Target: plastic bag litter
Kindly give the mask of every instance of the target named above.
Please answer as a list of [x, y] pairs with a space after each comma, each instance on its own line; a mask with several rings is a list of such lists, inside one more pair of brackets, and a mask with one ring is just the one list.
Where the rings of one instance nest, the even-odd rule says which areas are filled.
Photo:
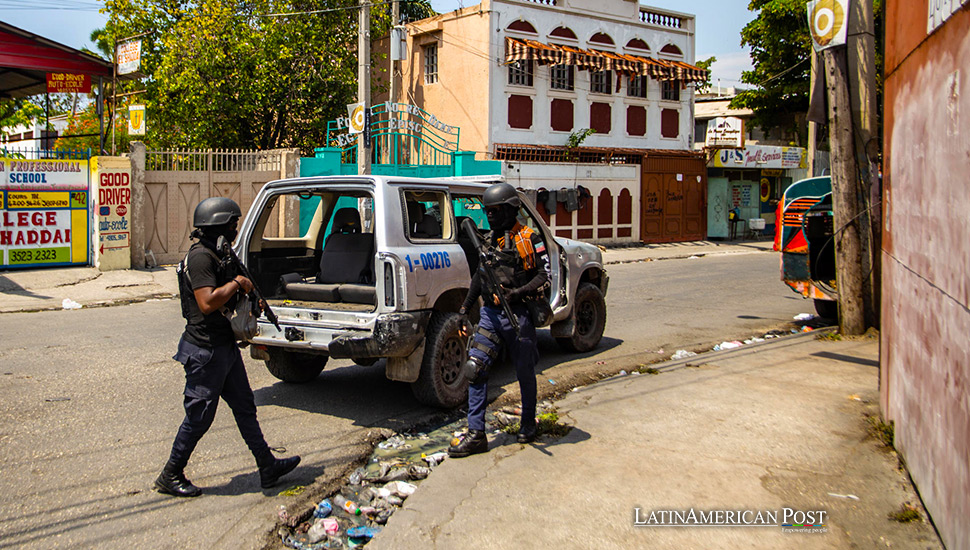
[[377, 445], [378, 448], [383, 450], [403, 448], [407, 445], [405, 439], [399, 436], [394, 436], [382, 442]]
[[792, 318], [796, 321], [802, 322], [811, 320], [816, 318], [816, 314], [807, 313], [803, 313], [795, 316]]
[[728, 342], [726, 341], [713, 347], [713, 351], [718, 351], [731, 349], [738, 348], [744, 345], [739, 341], [732, 341]]
[[83, 306], [79, 303], [69, 298], [65, 298], [62, 302], [62, 308], [66, 310], [70, 310], [81, 309]]
[[422, 456], [422, 460], [428, 463], [429, 467], [433, 467], [439, 464], [444, 461], [447, 457], [447, 453], [443, 452], [437, 452], [430, 455]]
[[686, 350], [677, 350], [671, 357], [671, 359], [676, 360], [682, 359], [698, 355], [694, 352]]
[[365, 477], [366, 473], [365, 468], [358, 468], [349, 476], [348, 481], [350, 485], [360, 485], [363, 481]]
[[366, 526], [357, 526], [347, 530], [347, 534], [349, 538], [360, 539], [370, 539], [380, 532], [380, 529]]
[[328, 499], [324, 499], [318, 504], [313, 513], [313, 518], [325, 518], [331, 515], [332, 511], [332, 505]]
[[408, 477], [412, 480], [422, 480], [428, 477], [431, 471], [430, 468], [416, 465], [412, 465], [407, 468]]
[[400, 497], [401, 498], [406, 498], [415, 492], [417, 487], [413, 484], [402, 481], [394, 481], [386, 484], [383, 488], [389, 490], [391, 495]]

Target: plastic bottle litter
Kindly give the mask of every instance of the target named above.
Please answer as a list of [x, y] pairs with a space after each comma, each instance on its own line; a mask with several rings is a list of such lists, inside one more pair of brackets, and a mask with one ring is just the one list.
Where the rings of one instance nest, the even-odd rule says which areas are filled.
[[68, 310], [81, 309], [83, 306], [79, 303], [69, 298], [65, 298], [62, 302], [62, 309]]
[[363, 481], [365, 477], [365, 468], [358, 468], [349, 476], [348, 481], [350, 485], [360, 485]]
[[396, 481], [388, 483], [383, 487], [388, 490], [389, 490], [392, 496], [396, 496], [402, 498], [406, 498], [415, 492], [417, 487], [415, 485], [401, 481]]
[[333, 499], [334, 503], [337, 507], [342, 509], [346, 512], [351, 515], [360, 515], [361, 513], [359, 506], [353, 501], [347, 499], [341, 495], [337, 494]]
[[317, 506], [313, 513], [313, 518], [325, 518], [331, 515], [332, 511], [332, 505], [328, 499], [323, 499]]
[[698, 355], [697, 353], [686, 350], [677, 350], [671, 357], [672, 360], [678, 360]]

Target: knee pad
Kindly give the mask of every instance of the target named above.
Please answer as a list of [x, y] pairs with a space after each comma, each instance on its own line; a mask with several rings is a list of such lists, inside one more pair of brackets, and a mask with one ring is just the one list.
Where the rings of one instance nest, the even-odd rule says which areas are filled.
[[465, 363], [462, 370], [464, 377], [471, 383], [480, 383], [485, 377], [488, 370], [488, 366], [475, 357], [470, 357]]

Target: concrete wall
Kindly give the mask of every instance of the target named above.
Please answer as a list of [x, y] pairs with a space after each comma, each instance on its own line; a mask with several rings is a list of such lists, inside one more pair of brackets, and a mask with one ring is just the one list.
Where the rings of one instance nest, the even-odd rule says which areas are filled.
[[[890, 0], [887, 4], [884, 167], [882, 261], [881, 407], [886, 418], [895, 422], [895, 442], [947, 548], [970, 548], [970, 436], [970, 237], [970, 184], [966, 178], [970, 170], [970, 9], [958, 7], [942, 26], [934, 28], [929, 0]], [[960, 2], [933, 2], [933, 9], [953, 8]]]
[[[561, 210], [550, 214], [547, 222], [555, 235], [603, 244], [639, 242], [640, 219], [638, 206], [640, 201], [640, 165], [553, 164], [522, 162], [503, 162], [502, 174], [508, 183], [525, 190], [556, 190], [564, 188], [571, 189], [582, 185], [591, 191], [587, 208], [592, 208], [591, 223], [583, 223], [578, 212], [571, 213]], [[625, 191], [629, 194], [631, 207], [626, 215], [631, 221], [622, 223], [620, 194]], [[601, 211], [611, 213], [605, 218], [611, 218], [600, 223]], [[607, 201], [612, 206], [607, 210]]]

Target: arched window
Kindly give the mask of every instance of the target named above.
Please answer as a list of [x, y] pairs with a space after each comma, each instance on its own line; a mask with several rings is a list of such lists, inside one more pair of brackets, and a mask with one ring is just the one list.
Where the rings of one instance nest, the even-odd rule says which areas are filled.
[[635, 38], [629, 41], [626, 45], [626, 49], [641, 50], [649, 53], [649, 47], [646, 42], [640, 39]]
[[612, 46], [614, 45], [613, 39], [608, 35], [604, 33], [595, 33], [589, 40], [590, 43]]
[[604, 188], [599, 195], [598, 200], [597, 229], [597, 238], [602, 239], [608, 239], [613, 238], [613, 198], [609, 189]]
[[[630, 191], [625, 188], [620, 193], [618, 199], [618, 225], [632, 225], [632, 197]], [[617, 229], [617, 237], [628, 237], [632, 236], [632, 227]]]
[[576, 34], [570, 29], [566, 27], [560, 26], [553, 30], [550, 34], [550, 36], [568, 39], [574, 40], [578, 39], [577, 38]]
[[675, 45], [671, 44], [667, 44], [659, 51], [667, 54], [678, 55], [683, 55], [682, 51]]
[[515, 31], [532, 34], [537, 34], [536, 29], [529, 23], [523, 20], [518, 20], [508, 25], [507, 30], [511, 31]]

